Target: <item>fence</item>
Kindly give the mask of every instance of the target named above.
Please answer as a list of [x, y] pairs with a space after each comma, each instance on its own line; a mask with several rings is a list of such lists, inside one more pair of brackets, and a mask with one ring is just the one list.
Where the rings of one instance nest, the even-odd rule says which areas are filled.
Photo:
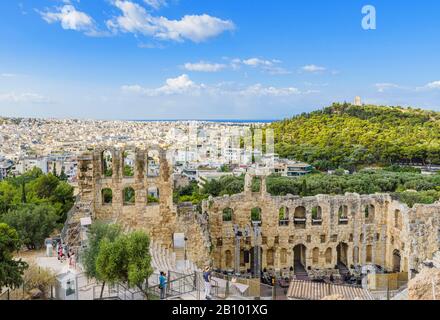
[[22, 300], [26, 299], [26, 293], [25, 289], [23, 285], [22, 284], [19, 288], [13, 289], [7, 289], [1, 293], [0, 294], [0, 301], [3, 300]]
[[212, 273], [211, 283], [213, 287], [212, 292], [214, 296], [220, 299], [234, 299], [257, 300], [259, 299], [264, 300], [272, 300], [283, 299], [285, 298], [284, 291], [282, 288], [261, 283], [260, 279], [250, 278], [245, 278], [217, 273]]

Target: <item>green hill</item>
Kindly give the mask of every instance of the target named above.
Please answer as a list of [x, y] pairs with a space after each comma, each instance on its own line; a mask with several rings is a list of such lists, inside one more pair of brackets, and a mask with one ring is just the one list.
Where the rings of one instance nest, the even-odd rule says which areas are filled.
[[345, 103], [340, 105], [336, 103], [325, 109], [293, 117], [270, 125], [275, 131], [275, 150], [282, 156], [308, 162], [323, 170], [341, 167], [349, 169], [353, 169], [369, 165], [388, 165], [397, 163], [440, 164], [440, 112], [429, 111], [409, 108], [367, 105], [363, 106], [356, 106]]

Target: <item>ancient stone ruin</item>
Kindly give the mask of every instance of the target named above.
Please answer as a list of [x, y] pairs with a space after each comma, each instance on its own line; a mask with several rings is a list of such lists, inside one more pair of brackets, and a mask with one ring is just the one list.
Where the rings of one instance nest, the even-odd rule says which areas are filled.
[[[348, 271], [363, 265], [377, 265], [389, 271], [414, 273], [418, 270], [421, 263], [432, 258], [440, 247], [440, 203], [429, 205], [415, 205], [413, 209], [393, 199], [387, 194], [361, 195], [357, 194], [333, 195], [319, 195], [311, 197], [300, 197], [295, 195], [272, 196], [266, 192], [266, 175], [255, 172], [247, 172], [244, 193], [205, 200], [198, 209], [191, 204], [174, 205], [173, 200], [173, 178], [172, 169], [166, 151], [157, 147], [143, 149], [127, 147], [123, 149], [97, 149], [79, 157], [79, 203], [91, 203], [90, 214], [93, 220], [101, 220], [120, 224], [127, 230], [142, 229], [149, 233], [154, 242], [173, 250], [173, 236], [176, 232], [185, 234], [187, 257], [201, 267], [209, 263], [218, 269], [248, 271], [254, 268], [257, 254], [259, 263], [258, 267], [277, 270], [288, 269], [315, 275], [330, 275], [343, 266]], [[261, 179], [261, 189], [258, 193], [251, 190], [252, 179]], [[79, 210], [68, 223], [72, 224], [84, 215]]]

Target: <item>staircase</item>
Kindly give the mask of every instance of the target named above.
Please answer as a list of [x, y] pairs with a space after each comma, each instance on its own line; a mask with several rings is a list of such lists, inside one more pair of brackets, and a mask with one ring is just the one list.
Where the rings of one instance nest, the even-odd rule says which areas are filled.
[[309, 280], [308, 274], [306, 270], [303, 265], [299, 262], [295, 262], [294, 268], [294, 272], [296, 280], [301, 280], [305, 281]]
[[71, 247], [81, 247], [82, 245], [81, 226], [80, 219], [86, 217], [91, 217], [92, 213], [92, 202], [85, 202], [81, 201], [80, 197], [77, 197], [74, 205], [68, 213], [66, 221], [63, 228], [61, 232], [61, 238], [63, 243], [67, 244]]
[[346, 266], [346, 265], [341, 262], [338, 262], [337, 266], [342, 279], [344, 280], [350, 276], [350, 271]]

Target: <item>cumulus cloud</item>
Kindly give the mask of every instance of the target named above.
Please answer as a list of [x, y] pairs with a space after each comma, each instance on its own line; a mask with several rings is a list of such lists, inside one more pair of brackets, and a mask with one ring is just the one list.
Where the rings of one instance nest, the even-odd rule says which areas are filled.
[[222, 70], [227, 67], [226, 66], [225, 64], [211, 63], [201, 61], [197, 63], [185, 63], [183, 67], [187, 70], [189, 71], [202, 72], [217, 72]]
[[319, 66], [312, 64], [308, 65], [306, 65], [301, 68], [301, 70], [305, 72], [314, 73], [323, 72], [327, 70], [325, 67]]
[[86, 33], [92, 35], [96, 32], [95, 23], [91, 16], [83, 12], [77, 10], [72, 4], [67, 4], [63, 6], [55, 9], [55, 11], [38, 11], [41, 16], [46, 22], [50, 24], [58, 22], [61, 23], [62, 28], [66, 30], [70, 30], [81, 31]]
[[426, 88], [431, 89], [440, 89], [440, 81], [435, 81], [428, 83], [426, 86]]
[[254, 68], [258, 68], [267, 73], [272, 74], [288, 74], [291, 72], [277, 65], [281, 63], [281, 61], [276, 59], [270, 60], [253, 57], [254, 58], [242, 59], [236, 58], [231, 60], [231, 65], [234, 70], [238, 69], [242, 66], [246, 66]]
[[163, 40], [170, 40], [180, 42], [188, 40], [198, 43], [217, 36], [226, 31], [230, 31], [235, 29], [234, 23], [229, 20], [225, 20], [205, 14], [201, 15], [186, 15], [179, 20], [171, 20], [163, 16], [157, 17], [151, 15], [145, 8], [134, 2], [123, 0], [115, 0], [113, 3], [123, 14], [107, 21], [107, 27], [114, 32], [121, 32], [139, 34], [150, 36]]
[[184, 74], [178, 77], [167, 79], [165, 85], [161, 87], [152, 89], [150, 88], [144, 88], [139, 85], [126, 85], [122, 86], [122, 90], [127, 93], [133, 93], [140, 94], [148, 96], [156, 96], [171, 95], [184, 94], [191, 95], [198, 94], [200, 89], [204, 87], [204, 85], [198, 85], [191, 80], [188, 75]]
[[167, 79], [165, 85], [158, 88], [145, 88], [139, 85], [125, 85], [121, 87], [123, 92], [153, 97], [156, 96], [179, 95], [200, 95], [204, 94], [218, 97], [227, 96], [258, 97], [287, 97], [297, 95], [315, 93], [319, 91], [311, 91], [311, 90], [303, 92], [294, 87], [283, 87], [265, 86], [261, 84], [256, 84], [244, 87], [222, 83], [215, 85], [198, 84], [191, 80], [188, 75], [184, 74], [178, 77]]

